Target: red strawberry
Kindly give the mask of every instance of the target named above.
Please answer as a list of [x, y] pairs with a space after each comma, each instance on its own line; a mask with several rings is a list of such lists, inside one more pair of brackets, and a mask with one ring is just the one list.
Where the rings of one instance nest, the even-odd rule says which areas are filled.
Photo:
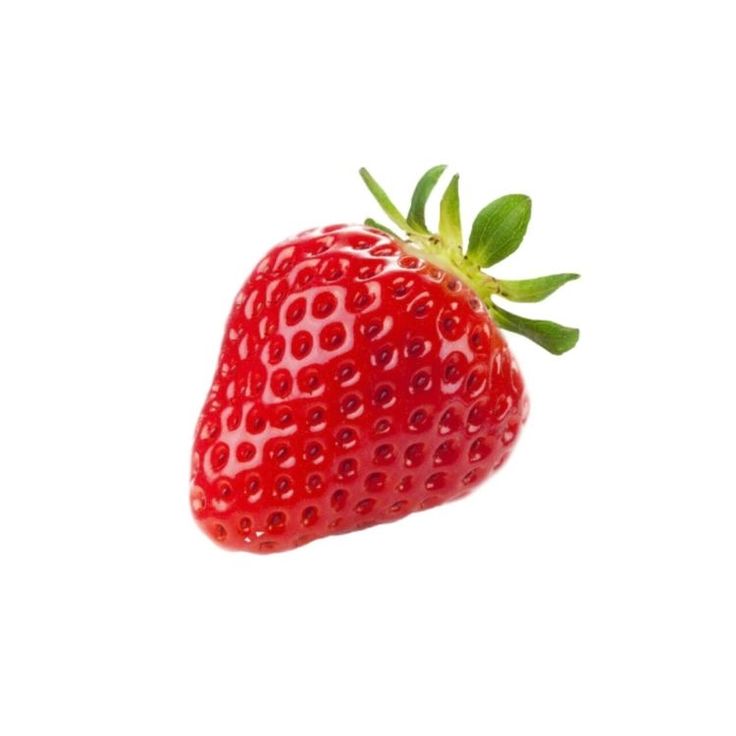
[[196, 519], [208, 535], [225, 547], [260, 552], [287, 550], [326, 535], [357, 530], [466, 495], [507, 459], [526, 417], [527, 401], [520, 372], [497, 325], [528, 336], [558, 354], [576, 344], [577, 331], [547, 322], [525, 320], [501, 309], [490, 300], [496, 294], [520, 301], [539, 301], [575, 275], [564, 274], [525, 281], [497, 281], [480, 271], [514, 251], [524, 235], [530, 212], [530, 200], [517, 194], [499, 199], [483, 210], [473, 225], [467, 255], [462, 254], [456, 176], [442, 199], [439, 235], [430, 234], [424, 222], [424, 203], [445, 167], [434, 167], [419, 181], [406, 220], [365, 170], [360, 173], [389, 216], [409, 236], [403, 240], [381, 226], [333, 226], [308, 231], [273, 248], [259, 264], [238, 293], [226, 327], [216, 375], [197, 426], [192, 465], [191, 504]]

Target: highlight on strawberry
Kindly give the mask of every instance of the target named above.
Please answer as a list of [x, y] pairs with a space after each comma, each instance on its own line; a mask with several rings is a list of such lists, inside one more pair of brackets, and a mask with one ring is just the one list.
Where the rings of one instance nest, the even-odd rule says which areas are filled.
[[277, 245], [261, 260], [237, 294], [226, 325], [215, 376], [196, 427], [191, 470], [190, 501], [194, 517], [207, 535], [225, 548], [262, 553], [289, 550], [325, 536], [364, 529], [457, 499], [472, 491], [503, 465], [516, 443], [529, 409], [522, 375], [499, 328], [521, 334], [557, 356], [573, 348], [579, 331], [549, 321], [524, 318], [498, 305], [499, 298], [514, 302], [539, 302], [579, 275], [564, 273], [522, 280], [503, 280], [484, 272], [516, 252], [524, 237], [531, 214], [531, 199], [517, 193], [494, 200], [476, 216], [464, 249], [460, 214], [458, 176], [452, 177], [441, 199], [437, 232], [430, 231], [425, 218], [426, 203], [446, 167], [437, 165], [420, 177], [405, 217], [365, 168], [360, 175], [395, 229], [368, 218], [363, 225], [334, 225], [309, 230]]

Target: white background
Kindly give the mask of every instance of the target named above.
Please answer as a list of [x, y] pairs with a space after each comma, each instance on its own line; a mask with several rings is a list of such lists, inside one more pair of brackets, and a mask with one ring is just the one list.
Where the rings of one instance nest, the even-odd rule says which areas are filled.
[[[2, 509], [0, 513], [0, 731], [5, 734], [557, 734], [733, 734], [736, 730], [736, 659], [733, 303], [736, 183], [733, 26], [726, 2], [405, 3], [43, 2], [5, 0], [0, 9], [0, 264]], [[214, 370], [224, 320], [238, 288], [266, 247], [304, 228], [378, 215], [356, 172], [365, 164], [404, 206], [420, 172], [441, 161], [460, 171], [466, 233], [474, 212], [500, 194], [521, 190], [534, 198], [534, 217], [524, 247], [496, 273], [514, 278], [575, 269], [585, 277], [527, 313], [581, 326], [577, 350], [557, 359], [519, 338], [509, 338], [527, 381], [533, 412], [513, 457], [501, 473], [469, 499], [389, 525], [268, 558], [219, 551], [192, 523], [188, 506], [188, 464], [193, 427]]]

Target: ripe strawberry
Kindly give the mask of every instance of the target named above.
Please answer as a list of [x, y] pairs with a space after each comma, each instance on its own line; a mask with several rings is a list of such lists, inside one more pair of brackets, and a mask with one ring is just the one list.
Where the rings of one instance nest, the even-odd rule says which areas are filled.
[[439, 234], [431, 234], [424, 222], [424, 205], [444, 167], [433, 167], [422, 177], [415, 191], [408, 217], [404, 218], [366, 171], [360, 173], [388, 215], [408, 236], [402, 239], [370, 220], [367, 226], [338, 225], [307, 231], [271, 249], [239, 291], [227, 323], [216, 375], [197, 426], [192, 465], [191, 504], [195, 517], [207, 534], [225, 547], [260, 552], [287, 550], [323, 536], [391, 521], [465, 495], [504, 463], [515, 443], [528, 408], [522, 377], [498, 326], [525, 334], [557, 354], [574, 346], [578, 331], [547, 322], [526, 320], [501, 309], [491, 299], [496, 294], [516, 301], [538, 301], [576, 275], [564, 274], [524, 281], [499, 281], [481, 271], [517, 249], [529, 222], [530, 200], [520, 195], [504, 196], [481, 211], [472, 228], [467, 255], [461, 249], [457, 175], [442, 197]]

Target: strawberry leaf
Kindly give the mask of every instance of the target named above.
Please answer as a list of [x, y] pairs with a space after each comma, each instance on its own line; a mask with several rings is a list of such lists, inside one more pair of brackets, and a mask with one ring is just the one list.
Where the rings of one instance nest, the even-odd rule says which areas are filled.
[[411, 232], [412, 230], [407, 221], [380, 186], [365, 168], [361, 168], [359, 172], [363, 180], [370, 191], [387, 216], [401, 229], [407, 232]]
[[368, 218], [364, 220], [364, 224], [370, 227], [380, 230], [393, 238], [397, 240], [401, 240], [401, 238], [389, 228], [379, 223], [372, 218]]
[[439, 234], [443, 242], [448, 248], [459, 249], [462, 245], [462, 235], [458, 186], [459, 182], [459, 175], [455, 174], [453, 177], [443, 195], [440, 205]]
[[566, 283], [579, 278], [579, 274], [569, 273], [564, 273], [524, 280], [497, 280], [498, 294], [513, 302], [537, 302], [541, 301], [549, 296]]
[[520, 245], [525, 235], [531, 215], [531, 199], [521, 194], [506, 195], [488, 204], [477, 216], [472, 226], [467, 251], [463, 254], [462, 233], [459, 200], [459, 177], [455, 174], [446, 188], [440, 202], [439, 232], [435, 234], [428, 231], [425, 219], [426, 203], [446, 167], [442, 165], [429, 169], [421, 178], [414, 191], [408, 217], [404, 217], [365, 168], [360, 169], [361, 177], [386, 214], [404, 232], [400, 236], [371, 218], [365, 224], [383, 231], [398, 241], [405, 251], [425, 253], [428, 261], [462, 278], [476, 293], [479, 299], [486, 305], [499, 328], [519, 333], [535, 342], [553, 354], [560, 355], [576, 345], [580, 330], [549, 321], [529, 319], [507, 311], [492, 301], [498, 296], [514, 302], [537, 302], [545, 299], [566, 283], [579, 278], [578, 274], [562, 273], [526, 280], [501, 280], [481, 271], [511, 255]]
[[413, 193], [410, 207], [407, 219], [410, 226], [417, 232], [424, 234], [429, 234], [425, 220], [425, 211], [426, 203], [437, 182], [446, 168], [446, 165], [438, 165], [428, 170], [420, 179]]
[[579, 337], [579, 329], [566, 327], [553, 322], [542, 320], [532, 320], [510, 313], [491, 301], [489, 308], [492, 316], [497, 325], [502, 328], [525, 336], [555, 355], [563, 354], [575, 346]]
[[492, 266], [512, 254], [520, 245], [526, 232], [531, 214], [531, 199], [525, 195], [513, 194], [499, 198], [488, 205], [478, 214], [473, 224], [468, 244], [468, 258], [481, 268]]

